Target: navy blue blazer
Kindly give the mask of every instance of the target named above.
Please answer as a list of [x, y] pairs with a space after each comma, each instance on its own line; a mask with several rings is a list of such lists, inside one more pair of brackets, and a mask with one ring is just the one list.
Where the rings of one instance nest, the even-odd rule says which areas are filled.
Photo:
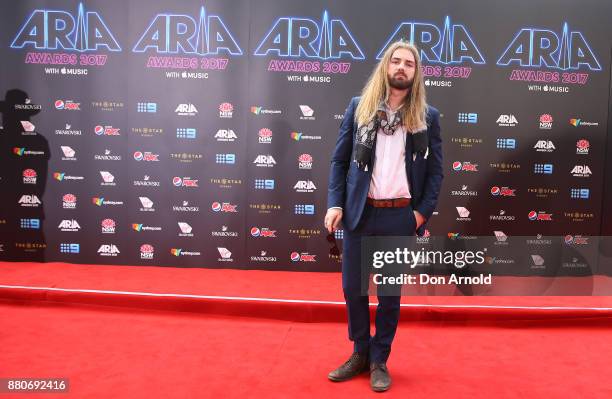
[[[359, 97], [353, 97], [344, 115], [335, 149], [332, 156], [328, 192], [328, 209], [332, 207], [341, 207], [343, 211], [343, 227], [350, 231], [354, 230], [359, 222], [365, 205], [371, 179], [372, 167], [365, 171], [359, 170], [355, 162], [351, 162], [355, 141], [357, 126], [355, 119], [355, 111], [359, 102]], [[435, 108], [428, 105], [427, 114], [428, 154], [426, 160], [423, 154], [418, 154], [414, 160], [412, 154], [412, 140], [406, 140], [406, 169], [412, 201], [412, 207], [428, 220], [434, 211], [436, 207], [443, 177], [442, 154], [442, 142], [440, 134], [439, 111]], [[425, 223], [416, 231], [417, 235], [424, 235]], [[375, 151], [375, 145], [372, 151], [374, 157]]]

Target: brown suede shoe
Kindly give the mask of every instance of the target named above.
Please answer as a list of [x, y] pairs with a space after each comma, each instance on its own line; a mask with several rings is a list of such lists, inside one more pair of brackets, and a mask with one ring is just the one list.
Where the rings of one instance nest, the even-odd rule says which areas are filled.
[[370, 366], [370, 381], [371, 389], [376, 392], [383, 392], [389, 389], [391, 385], [391, 378], [385, 363], [372, 363]]
[[342, 365], [328, 374], [329, 380], [336, 382], [346, 381], [356, 376], [362, 372], [367, 371], [369, 362], [367, 354], [361, 354], [355, 351], [348, 360]]

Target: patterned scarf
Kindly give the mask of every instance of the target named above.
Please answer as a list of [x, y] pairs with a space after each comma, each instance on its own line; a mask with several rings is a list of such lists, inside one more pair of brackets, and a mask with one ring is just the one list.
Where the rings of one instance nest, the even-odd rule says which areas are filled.
[[[367, 171], [372, 165], [372, 151], [378, 130], [382, 129], [383, 133], [387, 135], [393, 135], [399, 127], [403, 125], [400, 109], [396, 111], [392, 121], [389, 122], [384, 102], [381, 102], [373, 119], [367, 125], [358, 126], [356, 136], [357, 142], [355, 148], [353, 161], [356, 162], [358, 168], [363, 171]], [[412, 144], [413, 160], [416, 159], [417, 154], [421, 154], [426, 159], [428, 155], [428, 145], [429, 143], [427, 131], [426, 125], [421, 130], [408, 134]]]
[[396, 111], [392, 121], [388, 120], [385, 104], [381, 102], [373, 119], [368, 123], [364, 125], [358, 126], [356, 137], [357, 143], [355, 147], [353, 160], [361, 171], [367, 171], [369, 164], [371, 167], [372, 155], [372, 151], [378, 130], [382, 129], [383, 133], [387, 135], [393, 135], [399, 127], [403, 124], [400, 110]]

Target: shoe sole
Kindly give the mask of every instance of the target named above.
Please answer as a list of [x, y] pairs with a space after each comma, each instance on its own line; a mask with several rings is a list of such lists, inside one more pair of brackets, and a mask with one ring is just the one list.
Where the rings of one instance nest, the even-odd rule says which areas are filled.
[[369, 371], [369, 368], [366, 367], [357, 374], [355, 375], [344, 378], [339, 378], [328, 375], [328, 379], [333, 382], [342, 382], [347, 381], [356, 377], [360, 374], [365, 373], [363, 372]]
[[353, 376], [345, 378], [339, 378], [328, 376], [328, 379], [333, 382], [342, 382], [347, 381], [355, 377]]
[[383, 388], [379, 388], [371, 387], [374, 392], [384, 392], [388, 390], [389, 390], [390, 386], [390, 385], [388, 386]]

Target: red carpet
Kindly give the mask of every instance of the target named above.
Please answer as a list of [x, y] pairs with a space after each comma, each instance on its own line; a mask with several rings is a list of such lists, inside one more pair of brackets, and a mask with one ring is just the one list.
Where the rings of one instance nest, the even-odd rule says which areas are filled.
[[[342, 301], [340, 273], [316, 273], [248, 270], [156, 267], [140, 266], [112, 266], [57, 263], [0, 262], [0, 284], [43, 287], [159, 293], [192, 294], [197, 295], [330, 301]], [[466, 297], [455, 289], [441, 289], [419, 292], [420, 296], [403, 298], [405, 303], [457, 305], [564, 306], [612, 307], [612, 278], [603, 276], [547, 278], [535, 277], [527, 279], [519, 277], [499, 277], [513, 283], [513, 297], [486, 296]], [[557, 295], [568, 285], [583, 288], [582, 296], [569, 298]], [[528, 295], [530, 288], [535, 286], [547, 287], [546, 296], [532, 297], [523, 297], [515, 295]]]
[[[345, 383], [331, 383], [326, 380], [327, 371], [344, 360], [350, 350], [344, 325], [339, 323], [303, 323], [243, 318], [230, 318], [184, 313], [141, 311], [123, 311], [113, 308], [90, 307], [14, 306], [0, 305], [2, 361], [0, 365], [0, 376], [61, 376], [70, 378], [71, 390], [69, 395], [42, 395], [46, 397], [103, 398], [115, 397], [126, 398], [358, 398], [376, 397], [369, 389], [367, 375]], [[543, 328], [468, 327], [446, 323], [401, 323], [389, 365], [394, 381], [392, 389], [385, 396], [392, 398], [566, 398], [612, 398], [612, 369], [608, 366], [612, 353], [609, 328]], [[8, 397], [22, 398], [28, 395], [2, 395]]]
[[[62, 264], [0, 263], [0, 346], [2, 350], [0, 377], [70, 377], [71, 394], [48, 394], [44, 397], [106, 398], [110, 397], [133, 398], [362, 398], [379, 396], [370, 391], [366, 374], [353, 381], [338, 384], [326, 381], [326, 372], [343, 362], [350, 352], [339, 274], [79, 265]], [[389, 365], [395, 383], [387, 397], [435, 398], [453, 396], [461, 398], [569, 397], [612, 398], [612, 372], [608, 366], [612, 351], [609, 340], [612, 323], [612, 297], [502, 297], [420, 296], [404, 298], [400, 326]], [[603, 293], [610, 285], [610, 277], [595, 277], [586, 284]], [[1, 395], [23, 399], [27, 394]], [[559, 279], [553, 283], [568, 284], [572, 281]]]

